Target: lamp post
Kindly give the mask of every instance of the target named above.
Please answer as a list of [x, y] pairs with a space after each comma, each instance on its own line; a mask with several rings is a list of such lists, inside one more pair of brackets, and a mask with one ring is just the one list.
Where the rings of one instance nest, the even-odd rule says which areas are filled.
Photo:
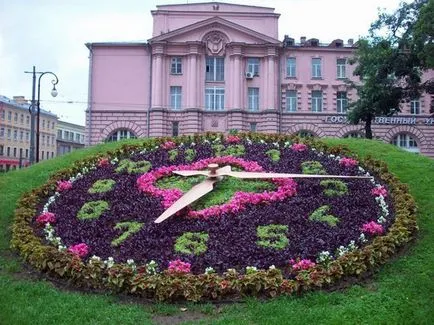
[[[33, 73], [32, 94], [32, 100], [30, 108], [29, 106], [29, 111], [31, 115], [31, 121], [30, 144], [30, 162], [31, 164], [35, 162], [35, 149], [36, 151], [36, 162], [39, 162], [40, 123], [40, 82], [43, 75], [50, 74], [56, 79], [52, 79], [53, 88], [50, 94], [54, 97], [56, 97], [58, 93], [56, 89], [56, 85], [58, 84], [58, 79], [57, 75], [52, 72], [48, 71], [44, 72], [38, 72], [35, 70], [35, 66], [33, 66], [33, 72], [25, 71], [25, 73]], [[35, 104], [35, 96], [36, 78], [36, 74], [40, 75], [38, 79], [38, 89], [36, 105]], [[36, 150], [35, 147], [35, 105], [36, 107], [36, 113], [37, 117], [36, 126]]]

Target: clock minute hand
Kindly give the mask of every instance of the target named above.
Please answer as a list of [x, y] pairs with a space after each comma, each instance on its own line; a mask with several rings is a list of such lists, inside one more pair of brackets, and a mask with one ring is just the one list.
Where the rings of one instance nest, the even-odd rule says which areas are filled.
[[176, 170], [171, 173], [176, 174], [182, 176], [196, 176], [200, 175], [212, 177], [216, 177], [226, 175], [231, 171], [231, 166], [225, 166], [221, 168], [217, 169], [218, 165], [214, 164], [210, 164], [210, 165], [212, 169], [206, 170]]
[[300, 174], [279, 173], [253, 172], [245, 172], [229, 171], [231, 172], [222, 173], [221, 176], [230, 176], [238, 178], [247, 179], [255, 179], [286, 178], [330, 178], [361, 179], [369, 179], [373, 177], [367, 176], [354, 176], [334, 175]]
[[160, 223], [173, 215], [182, 209], [200, 198], [206, 194], [212, 191], [214, 183], [219, 180], [216, 178], [207, 178], [207, 179], [193, 187], [188, 191], [180, 198], [176, 201], [155, 220], [154, 223]]

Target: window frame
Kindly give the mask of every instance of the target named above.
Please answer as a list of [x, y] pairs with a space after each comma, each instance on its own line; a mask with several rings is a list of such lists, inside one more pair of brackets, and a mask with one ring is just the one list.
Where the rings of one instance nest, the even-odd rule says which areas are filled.
[[312, 58], [311, 61], [311, 67], [312, 79], [322, 79], [322, 59], [320, 58]]
[[[286, 112], [296, 112], [298, 107], [298, 94], [297, 90], [286, 90], [286, 95], [285, 93], [286, 98], [285, 109]], [[291, 92], [292, 93], [296, 96], [289, 96]]]
[[259, 76], [260, 60], [260, 58], [256, 57], [248, 57], [247, 60], [247, 65], [246, 72], [248, 72], [252, 73], [253, 76]]
[[[323, 110], [323, 91], [321, 90], [313, 90], [311, 93], [311, 111], [316, 113], [318, 112], [322, 112]], [[321, 96], [316, 96], [316, 95], [320, 95]]]
[[[223, 111], [225, 107], [224, 100], [225, 102], [225, 88], [221, 87], [214, 86], [212, 87], [206, 87], [205, 90], [205, 109], [208, 111]], [[213, 105], [208, 105], [211, 104]]]
[[171, 57], [171, 70], [170, 70], [172, 75], [181, 75], [182, 73], [182, 57], [178, 56], [173, 56], [175, 57]]
[[419, 115], [421, 111], [420, 109], [421, 103], [420, 104], [420, 99], [414, 99], [410, 101], [410, 114], [415, 115]]
[[212, 56], [208, 56], [206, 57], [205, 68], [206, 66], [205, 73], [205, 78], [207, 82], [224, 82], [225, 78], [225, 70], [225, 59], [224, 57]]
[[251, 111], [259, 111], [259, 88], [257, 87], [248, 87], [248, 110]]
[[[170, 86], [170, 105], [171, 109], [176, 110], [180, 110], [182, 107], [182, 86]], [[180, 90], [179, 91], [179, 92], [176, 91]]]
[[[348, 108], [348, 99], [347, 92], [345, 91], [338, 91], [336, 94], [336, 107], [337, 113], [346, 113]], [[343, 97], [339, 95], [345, 94], [345, 96]]]
[[[346, 79], [346, 63], [347, 59], [343, 58], [337, 58], [336, 62], [337, 72], [337, 79]], [[343, 64], [342, 62], [343, 60]]]
[[286, 77], [289, 78], [296, 78], [297, 69], [296, 58], [297, 57], [287, 57], [286, 64]]

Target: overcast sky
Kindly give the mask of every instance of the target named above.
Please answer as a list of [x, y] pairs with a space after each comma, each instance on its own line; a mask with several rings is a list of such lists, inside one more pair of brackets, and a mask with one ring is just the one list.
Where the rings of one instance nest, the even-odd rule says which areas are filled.
[[[186, 0], [63, 0], [0, 0], [0, 94], [11, 98], [19, 94], [31, 99], [32, 76], [23, 72], [30, 71], [35, 64], [37, 71], [51, 71], [56, 73], [59, 79], [58, 89], [59, 95], [55, 98], [51, 97], [51, 78], [46, 74], [41, 80], [41, 107], [54, 112], [62, 120], [84, 125], [87, 102], [89, 62], [87, 49], [84, 44], [88, 42], [123, 41], [145, 41], [152, 36], [152, 18], [150, 11], [156, 9], [156, 5], [179, 3], [210, 2], [205, 0], [200, 1]], [[279, 21], [279, 40], [286, 34], [298, 40], [302, 35], [308, 38], [317, 38], [322, 42], [329, 42], [338, 37], [346, 41], [350, 38], [356, 39], [367, 34], [370, 24], [378, 17], [378, 7], [391, 11], [398, 8], [400, 0], [239, 0], [226, 0], [221, 2], [272, 7], [281, 15]]]

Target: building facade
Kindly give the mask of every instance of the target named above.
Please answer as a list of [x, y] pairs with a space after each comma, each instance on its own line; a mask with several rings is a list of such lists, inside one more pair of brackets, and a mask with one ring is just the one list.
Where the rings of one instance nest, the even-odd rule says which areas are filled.
[[[165, 136], [211, 131], [227, 132], [231, 130], [266, 132], [336, 137], [354, 137], [363, 135], [363, 125], [351, 125], [346, 122], [347, 103], [356, 97], [356, 91], [347, 87], [346, 80], [353, 79], [354, 66], [347, 64], [355, 49], [352, 39], [345, 42], [339, 39], [327, 44], [321, 43], [318, 39], [302, 37], [298, 42], [286, 35], [282, 41], [278, 41], [278, 14], [271, 8], [211, 2], [204, 3], [158, 6], [153, 12], [153, 36], [145, 43], [87, 43], [90, 52], [89, 103], [86, 119], [86, 143], [90, 145], [102, 142], [134, 137]], [[432, 98], [424, 95], [403, 105], [401, 114], [391, 117], [378, 117], [373, 126], [374, 136], [407, 149], [434, 157], [434, 119], [428, 114]], [[434, 78], [434, 71], [428, 71], [423, 78]]]
[[57, 155], [59, 156], [70, 152], [77, 149], [83, 148], [85, 145], [85, 139], [84, 141], [85, 133], [85, 128], [84, 126], [62, 121], [59, 120], [57, 127], [57, 136], [56, 140], [57, 148]]
[[[30, 145], [30, 122], [31, 116], [29, 110], [30, 103], [21, 96], [14, 96], [12, 100], [4, 96], [0, 96], [0, 171], [7, 171], [29, 165]], [[40, 110], [40, 146], [39, 154], [40, 160], [50, 159], [56, 157], [56, 140], [57, 116], [44, 110]]]

